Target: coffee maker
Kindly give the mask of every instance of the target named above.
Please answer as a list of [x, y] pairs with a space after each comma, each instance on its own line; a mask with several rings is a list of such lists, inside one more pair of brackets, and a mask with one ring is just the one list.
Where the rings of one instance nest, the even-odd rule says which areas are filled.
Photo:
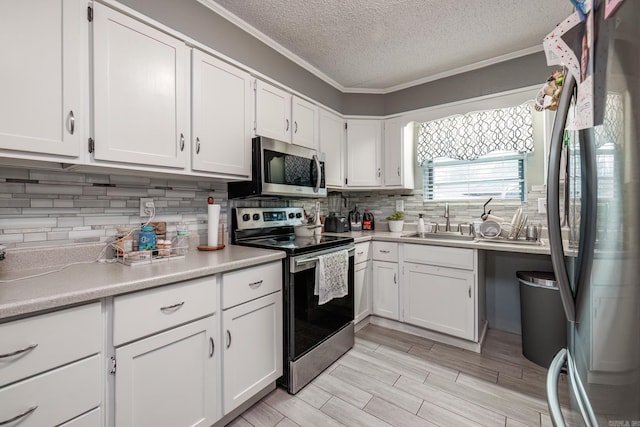
[[346, 217], [341, 215], [341, 210], [346, 201], [339, 192], [330, 193], [327, 198], [328, 202], [329, 216], [325, 217], [324, 228], [325, 232], [349, 232], [349, 223]]

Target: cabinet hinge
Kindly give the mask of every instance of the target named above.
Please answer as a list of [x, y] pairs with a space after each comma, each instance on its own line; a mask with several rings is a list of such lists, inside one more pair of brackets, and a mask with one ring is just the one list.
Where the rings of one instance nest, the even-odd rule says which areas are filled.
[[88, 6], [87, 11], [87, 18], [89, 22], [92, 22], [93, 20], [93, 10], [92, 6]]
[[88, 141], [88, 151], [89, 153], [93, 153], [95, 148], [95, 143], [93, 139], [94, 138], [89, 138]]
[[109, 360], [110, 364], [109, 373], [111, 374], [115, 374], [116, 372], [116, 360], [114, 356], [111, 356]]

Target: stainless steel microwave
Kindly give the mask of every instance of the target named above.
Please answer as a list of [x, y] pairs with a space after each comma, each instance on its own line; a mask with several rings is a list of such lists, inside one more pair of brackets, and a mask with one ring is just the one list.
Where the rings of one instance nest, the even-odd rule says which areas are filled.
[[324, 154], [315, 150], [264, 137], [257, 137], [252, 139], [252, 181], [230, 182], [228, 186], [228, 195], [229, 199], [269, 196], [300, 197], [326, 197], [327, 193], [324, 168]]

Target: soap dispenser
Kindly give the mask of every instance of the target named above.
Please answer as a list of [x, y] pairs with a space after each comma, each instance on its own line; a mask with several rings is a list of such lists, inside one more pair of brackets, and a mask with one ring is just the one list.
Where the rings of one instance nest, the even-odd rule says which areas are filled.
[[425, 225], [423, 217], [423, 214], [419, 214], [419, 217], [417, 225], [417, 232], [420, 233], [425, 233]]

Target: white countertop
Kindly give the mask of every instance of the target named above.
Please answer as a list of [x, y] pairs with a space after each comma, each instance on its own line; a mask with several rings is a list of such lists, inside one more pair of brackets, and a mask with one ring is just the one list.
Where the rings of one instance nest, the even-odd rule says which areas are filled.
[[[286, 256], [284, 252], [230, 245], [221, 250], [205, 252], [190, 251], [185, 259], [179, 259], [160, 263], [131, 267], [116, 263], [91, 263], [71, 265], [61, 271], [30, 279], [0, 283], [0, 320], [12, 317], [84, 302], [215, 274], [278, 260]], [[55, 269], [20, 271], [0, 274], [0, 280], [9, 280]]]
[[346, 236], [353, 237], [355, 243], [358, 243], [372, 240], [397, 242], [402, 243], [423, 244], [427, 245], [453, 247], [466, 248], [485, 250], [507, 252], [537, 254], [550, 255], [550, 249], [546, 239], [541, 240], [541, 244], [537, 245], [518, 243], [494, 242], [490, 240], [484, 239], [471, 240], [467, 241], [443, 239], [410, 237], [403, 237], [415, 233], [411, 231], [396, 232], [380, 231], [356, 231], [345, 233], [326, 233], [327, 235]]

